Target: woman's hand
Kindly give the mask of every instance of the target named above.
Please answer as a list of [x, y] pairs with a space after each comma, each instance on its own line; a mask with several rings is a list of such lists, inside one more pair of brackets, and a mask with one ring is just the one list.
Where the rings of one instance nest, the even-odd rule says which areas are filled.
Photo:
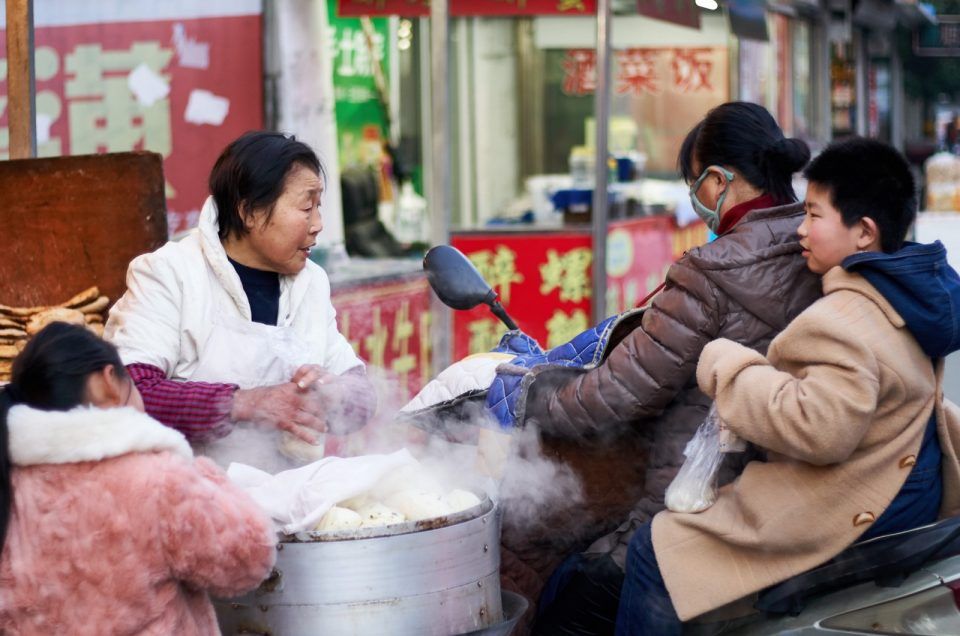
[[327, 406], [323, 394], [310, 389], [311, 385], [307, 383], [302, 390], [295, 380], [287, 383], [236, 391], [230, 414], [231, 421], [236, 422], [244, 421], [288, 432], [305, 442], [313, 444], [318, 440], [317, 432], [325, 432], [327, 428], [326, 414]]
[[328, 372], [326, 369], [318, 365], [308, 364], [299, 367], [291, 379], [291, 382], [295, 383], [301, 391], [309, 391], [312, 387], [326, 384], [331, 381], [335, 380], [337, 376]]

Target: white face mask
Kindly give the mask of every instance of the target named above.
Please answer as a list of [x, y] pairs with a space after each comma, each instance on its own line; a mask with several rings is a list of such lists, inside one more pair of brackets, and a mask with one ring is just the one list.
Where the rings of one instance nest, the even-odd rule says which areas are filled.
[[704, 169], [700, 176], [690, 187], [690, 196], [693, 207], [697, 214], [706, 224], [712, 232], [717, 233], [720, 223], [720, 211], [722, 207], [729, 190], [729, 186], [725, 188], [718, 198], [715, 209], [710, 209], [701, 202], [697, 196], [697, 192], [708, 175], [711, 170], [717, 170], [721, 172], [728, 182], [732, 182], [735, 177], [734, 173], [720, 166], [712, 165]]

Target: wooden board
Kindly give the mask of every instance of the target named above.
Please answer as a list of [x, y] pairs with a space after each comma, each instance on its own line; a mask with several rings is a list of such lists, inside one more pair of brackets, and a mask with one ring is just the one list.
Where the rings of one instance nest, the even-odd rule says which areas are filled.
[[148, 151], [53, 158], [0, 161], [0, 304], [26, 306], [58, 303], [95, 284], [114, 303], [125, 290], [125, 274], [129, 263], [134, 257], [162, 246], [168, 238], [162, 160], [160, 155]]

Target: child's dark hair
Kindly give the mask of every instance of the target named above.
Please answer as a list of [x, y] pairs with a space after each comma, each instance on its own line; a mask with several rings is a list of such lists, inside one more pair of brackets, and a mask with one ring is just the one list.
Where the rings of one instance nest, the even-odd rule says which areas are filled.
[[8, 444], [8, 413], [11, 407], [21, 404], [42, 410], [68, 411], [84, 402], [87, 380], [90, 375], [112, 365], [120, 377], [128, 377], [115, 347], [81, 326], [55, 322], [40, 331], [14, 360], [10, 383], [0, 391], [0, 551], [5, 541], [13, 498], [12, 485], [12, 469]]
[[748, 102], [727, 102], [709, 111], [704, 119], [690, 131], [682, 144], [678, 158], [678, 168], [684, 180], [690, 184], [700, 176], [694, 169], [695, 158], [701, 171], [712, 164], [735, 169], [750, 184], [773, 197], [779, 205], [797, 200], [792, 184], [792, 175], [801, 169], [810, 159], [810, 148], [800, 139], [786, 138], [770, 113], [764, 107]]
[[851, 137], [833, 143], [814, 159], [803, 173], [810, 183], [829, 190], [832, 205], [840, 212], [844, 225], [850, 227], [866, 216], [874, 220], [880, 233], [881, 249], [888, 254], [901, 249], [906, 234], [916, 217], [918, 202], [915, 181], [905, 157], [891, 146], [878, 140], [859, 137]]

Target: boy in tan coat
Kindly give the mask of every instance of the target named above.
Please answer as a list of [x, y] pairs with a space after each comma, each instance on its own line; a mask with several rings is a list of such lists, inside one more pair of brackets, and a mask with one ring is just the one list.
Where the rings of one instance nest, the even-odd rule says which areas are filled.
[[768, 450], [767, 462], [751, 462], [737, 481], [721, 489], [716, 504], [700, 514], [661, 513], [631, 541], [617, 622], [617, 634], [680, 634], [684, 622], [824, 563], [861, 538], [913, 528], [960, 512], [957, 414], [943, 406], [941, 358], [960, 347], [960, 277], [948, 266], [943, 245], [904, 244], [903, 239], [916, 214], [915, 185], [905, 160], [892, 148], [875, 140], [851, 139], [831, 145], [804, 171], [809, 181], [805, 219], [798, 231], [809, 269], [822, 275], [824, 297], [802, 313], [771, 343], [766, 357], [729, 340], [716, 340], [704, 348], [696, 371], [700, 389], [715, 400], [721, 418], [735, 434]]

